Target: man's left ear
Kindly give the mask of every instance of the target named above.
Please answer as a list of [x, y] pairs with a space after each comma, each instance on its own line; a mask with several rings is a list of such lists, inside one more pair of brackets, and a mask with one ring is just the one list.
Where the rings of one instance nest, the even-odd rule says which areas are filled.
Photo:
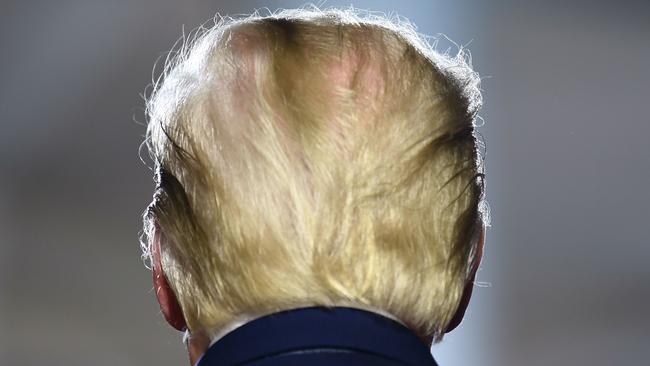
[[475, 279], [483, 253], [485, 237], [485, 227], [483, 227], [479, 236], [479, 241], [477, 247], [476, 259], [471, 270], [470, 275], [464, 289], [459, 305], [455, 314], [445, 330], [445, 334], [455, 329], [461, 322], [464, 316], [470, 301]]
[[154, 237], [152, 245], [152, 268], [154, 288], [160, 308], [167, 322], [174, 328], [180, 331], [187, 330], [187, 325], [181, 307], [175, 294], [171, 288], [163, 271], [161, 257], [161, 250], [163, 234], [157, 224], [154, 225]]

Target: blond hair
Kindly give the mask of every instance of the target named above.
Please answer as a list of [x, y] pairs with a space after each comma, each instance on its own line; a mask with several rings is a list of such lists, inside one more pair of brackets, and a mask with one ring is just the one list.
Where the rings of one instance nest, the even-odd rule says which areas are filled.
[[147, 257], [155, 224], [164, 236], [162, 264], [172, 288], [178, 298], [190, 329], [216, 330], [242, 314], [264, 314], [305, 306], [369, 306], [391, 313], [421, 336], [441, 338], [457, 307], [475, 257], [478, 238], [485, 219], [482, 163], [475, 132], [477, 112], [481, 104], [479, 80], [462, 49], [455, 58], [438, 52], [408, 21], [350, 8], [321, 10], [314, 6], [240, 18], [217, 18], [213, 27], [203, 28], [171, 58], [148, 100], [147, 145], [157, 168], [157, 192], [145, 215], [143, 249]]

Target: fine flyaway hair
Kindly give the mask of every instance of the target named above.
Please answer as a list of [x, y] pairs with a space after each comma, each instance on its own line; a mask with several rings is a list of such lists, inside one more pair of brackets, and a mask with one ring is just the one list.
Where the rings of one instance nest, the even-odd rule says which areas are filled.
[[162, 267], [179, 301], [190, 330], [215, 331], [240, 315], [261, 315], [304, 306], [371, 306], [393, 315], [420, 335], [440, 339], [456, 310], [477, 255], [478, 238], [487, 221], [481, 144], [476, 130], [481, 98], [478, 74], [472, 70], [470, 59], [462, 47], [455, 56], [435, 51], [435, 45], [405, 19], [351, 8], [322, 10], [315, 6], [237, 17], [217, 17], [212, 25], [201, 27], [172, 53], [147, 99], [147, 147], [156, 166], [156, 190], [153, 201], [145, 213], [142, 244], [145, 257], [149, 256], [154, 227], [162, 233]]

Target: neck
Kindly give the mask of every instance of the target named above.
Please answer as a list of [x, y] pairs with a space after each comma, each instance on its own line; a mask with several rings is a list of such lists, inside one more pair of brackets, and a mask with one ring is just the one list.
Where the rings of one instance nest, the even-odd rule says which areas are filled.
[[[273, 314], [274, 313], [264, 313], [260, 314], [245, 314], [237, 317], [217, 330], [211, 333], [209, 346], [212, 345], [231, 332], [245, 324], [260, 318]], [[353, 304], [354, 305], [346, 305], [336, 306], [362, 310], [378, 314], [395, 321], [406, 327], [406, 324], [392, 314], [381, 309], [370, 306]], [[428, 347], [431, 347], [432, 341], [432, 337], [428, 338], [420, 338], [423, 343]]]

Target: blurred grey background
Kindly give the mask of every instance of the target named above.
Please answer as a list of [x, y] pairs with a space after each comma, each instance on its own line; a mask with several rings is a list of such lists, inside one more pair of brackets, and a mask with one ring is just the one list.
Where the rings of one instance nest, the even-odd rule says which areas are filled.
[[[485, 284], [477, 289], [464, 324], [431, 350], [441, 365], [650, 365], [650, 249], [648, 235], [650, 160], [648, 107], [650, 103], [650, 6], [645, 1], [454, 1], [326, 1], [320, 5], [354, 7], [399, 14], [413, 21], [422, 33], [434, 35], [442, 33], [460, 45], [470, 43], [474, 66], [484, 77], [483, 133], [487, 144], [487, 185], [493, 225], [488, 231], [486, 254], [478, 279]], [[226, 15], [249, 13], [258, 8], [291, 8], [305, 3], [297, 1], [206, 1], [202, 0], [72, 1], [0, 1], [0, 365], [187, 365], [180, 334], [167, 327], [155, 302], [149, 274], [141, 262], [138, 241], [141, 213], [151, 198], [153, 186], [152, 175], [137, 155], [144, 131], [141, 93], [150, 82], [153, 64], [181, 35], [219, 13]]]

